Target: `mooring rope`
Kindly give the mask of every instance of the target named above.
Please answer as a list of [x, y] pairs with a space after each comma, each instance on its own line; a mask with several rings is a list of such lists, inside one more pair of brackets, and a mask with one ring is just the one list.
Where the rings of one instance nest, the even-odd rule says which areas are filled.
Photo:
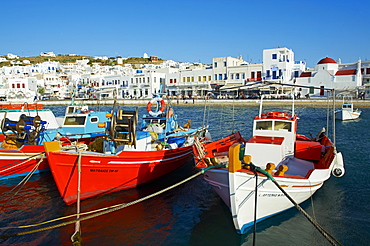
[[29, 180], [35, 172], [43, 160], [44, 159], [40, 159], [39, 161], [31, 170], [16, 186], [6, 193], [10, 193], [12, 192], [19, 187], [20, 187], [5, 203], [1, 206], [0, 211], [2, 211], [5, 206], [18, 194], [23, 187]]
[[[0, 235], [0, 239], [6, 240], [11, 237], [26, 235], [34, 233], [48, 230], [64, 226], [75, 223], [78, 221], [82, 221], [90, 219], [116, 211], [130, 206], [146, 200], [161, 194], [193, 179], [207, 171], [213, 168], [218, 168], [225, 167], [225, 165], [217, 165], [211, 166], [206, 168], [191, 176], [173, 185], [162, 190], [147, 196], [131, 202], [114, 205], [110, 207], [88, 212], [86, 213], [95, 213], [95, 214], [90, 215], [69, 221], [58, 224], [45, 227], [33, 230], [11, 234]], [[37, 224], [31, 225], [13, 227], [9, 227], [1, 228], [0, 229], [10, 229], [8, 228], [16, 229], [32, 227], [53, 222], [62, 218], [51, 220]], [[77, 215], [70, 215], [63, 218], [73, 217]], [[80, 215], [87, 214], [85, 213], [80, 213]], [[95, 212], [97, 211], [102, 211], [96, 213]]]
[[[10, 168], [1, 170], [0, 173], [3, 172], [4, 172], [19, 166], [31, 160], [36, 158], [41, 155], [44, 155], [45, 153], [46, 152], [42, 152], [37, 154], [36, 155], [30, 156], [23, 160], [19, 160], [11, 163], [9, 164], [3, 165], [5, 166], [0, 167], [0, 169], [8, 167]], [[12, 166], [10, 167], [8, 166]], [[17, 165], [14, 165], [15, 164]]]

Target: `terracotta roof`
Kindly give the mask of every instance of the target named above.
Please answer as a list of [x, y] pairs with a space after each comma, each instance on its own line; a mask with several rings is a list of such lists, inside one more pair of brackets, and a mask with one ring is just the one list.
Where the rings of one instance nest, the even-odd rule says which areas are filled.
[[351, 69], [353, 70], [340, 70], [336, 72], [335, 76], [346, 75], [356, 75], [356, 71], [358, 70], [354, 69]]
[[326, 58], [321, 59], [318, 63], [319, 64], [320, 64], [335, 63], [336, 65], [336, 61], [334, 59], [326, 57]]
[[302, 72], [299, 77], [312, 77], [312, 76], [311, 72]]

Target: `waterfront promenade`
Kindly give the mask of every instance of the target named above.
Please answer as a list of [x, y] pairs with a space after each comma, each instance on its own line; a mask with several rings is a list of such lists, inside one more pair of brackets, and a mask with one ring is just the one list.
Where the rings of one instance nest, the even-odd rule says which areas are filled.
[[[240, 106], [245, 106], [250, 107], [259, 106], [259, 99], [212, 99], [208, 100], [200, 99], [195, 99], [194, 101], [191, 99], [187, 99], [185, 100], [171, 100], [173, 106], [179, 105], [184, 106], [204, 106], [205, 104], [209, 106], [233, 106], [231, 105]], [[320, 99], [301, 99], [295, 100], [295, 106], [300, 107], [326, 107], [328, 103], [328, 100], [324, 98]], [[85, 104], [91, 106], [108, 106], [113, 105], [114, 99], [98, 100], [75, 99], [74, 104]], [[117, 105], [124, 106], [122, 105], [133, 106], [144, 106], [148, 104], [148, 99], [117, 99], [116, 101]], [[264, 99], [264, 106], [291, 106], [291, 99], [283, 99], [279, 100], [273, 99]], [[36, 101], [46, 106], [65, 106], [70, 104], [72, 100], [60, 100], [56, 101], [49, 100], [45, 101]], [[354, 108], [370, 108], [370, 100], [353, 100]], [[335, 103], [336, 107], [340, 107], [343, 101], [339, 99]], [[329, 103], [331, 105], [334, 103], [330, 100]]]

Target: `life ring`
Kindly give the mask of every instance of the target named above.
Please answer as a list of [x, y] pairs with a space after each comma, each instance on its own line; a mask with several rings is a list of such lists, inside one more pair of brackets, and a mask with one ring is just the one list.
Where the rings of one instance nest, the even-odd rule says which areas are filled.
[[[147, 106], [147, 110], [150, 115], [154, 117], [156, 117], [161, 114], [165, 111], [165, 107], [166, 107], [164, 100], [158, 97], [153, 98], [150, 102], [149, 102]], [[160, 104], [162, 106], [157, 110], [159, 111], [153, 112], [151, 109], [151, 108], [154, 103]]]

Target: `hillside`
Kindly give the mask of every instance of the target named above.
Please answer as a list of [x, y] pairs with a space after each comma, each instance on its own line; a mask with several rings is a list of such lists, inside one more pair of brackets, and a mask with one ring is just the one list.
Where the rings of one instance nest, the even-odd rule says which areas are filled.
[[[56, 61], [62, 63], [73, 63], [77, 60], [87, 59], [90, 60], [89, 64], [93, 63], [97, 63], [103, 65], [117, 65], [117, 57], [111, 57], [107, 60], [96, 59], [90, 56], [83, 56], [79, 55], [73, 56], [60, 54], [55, 57], [36, 56], [32, 57], [20, 57], [17, 59], [13, 59], [6, 62], [1, 62], [0, 67], [6, 66], [10, 66], [12, 61], [18, 61], [22, 63], [16, 65], [23, 65], [36, 64], [48, 61]], [[151, 62], [149, 58], [131, 57], [123, 60], [122, 63], [125, 64], [145, 64], [149, 63], [158, 64], [162, 63], [165, 60], [159, 59], [155, 62]], [[27, 60], [31, 63], [27, 64], [23, 63], [24, 60]], [[8, 58], [5, 55], [0, 55], [0, 57]]]

